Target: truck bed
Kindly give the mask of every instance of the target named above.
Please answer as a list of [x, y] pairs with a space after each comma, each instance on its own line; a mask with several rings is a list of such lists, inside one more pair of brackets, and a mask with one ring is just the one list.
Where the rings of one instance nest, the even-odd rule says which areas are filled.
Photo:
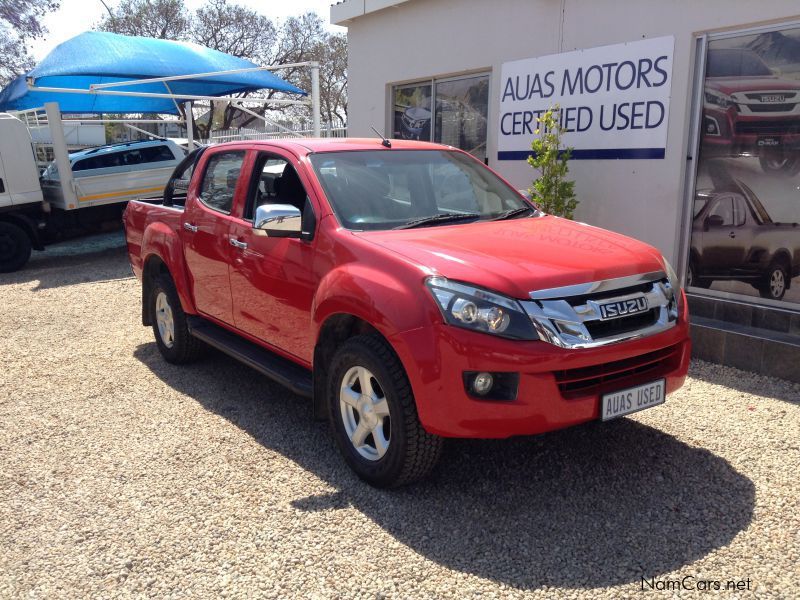
[[133, 270], [137, 277], [141, 277], [144, 258], [141, 254], [141, 250], [144, 232], [150, 224], [155, 224], [158, 229], [171, 229], [178, 233], [182, 225], [183, 207], [176, 207], [164, 206], [161, 198], [147, 198], [130, 201], [124, 215], [124, 220], [128, 249]]

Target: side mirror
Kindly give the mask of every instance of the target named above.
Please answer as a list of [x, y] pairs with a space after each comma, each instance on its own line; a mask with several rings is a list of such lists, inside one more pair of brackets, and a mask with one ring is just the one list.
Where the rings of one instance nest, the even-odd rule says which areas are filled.
[[269, 237], [300, 237], [302, 229], [302, 219], [301, 212], [296, 206], [285, 204], [266, 204], [256, 208], [253, 228], [258, 234], [259, 232]]
[[707, 232], [711, 227], [721, 227], [725, 224], [723, 219], [720, 215], [712, 214], [705, 218], [704, 224], [704, 228]]
[[172, 186], [174, 191], [188, 191], [190, 181], [186, 179], [175, 179]]

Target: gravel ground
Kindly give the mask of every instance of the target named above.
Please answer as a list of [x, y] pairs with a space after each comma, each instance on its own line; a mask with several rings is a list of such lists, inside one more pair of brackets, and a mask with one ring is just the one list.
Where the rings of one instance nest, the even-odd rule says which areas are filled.
[[139, 324], [139, 283], [131, 277], [117, 233], [87, 245], [72, 241], [56, 253], [39, 255], [27, 270], [0, 278], [0, 336], [4, 361], [0, 379], [0, 597], [312, 597], [414, 598], [621, 597], [677, 596], [670, 581], [749, 580], [750, 592], [723, 592], [722, 597], [797, 597], [800, 579], [800, 386], [696, 361], [687, 385], [663, 406], [604, 425], [595, 424], [533, 438], [498, 441], [453, 441], [432, 479], [392, 493], [373, 490], [356, 479], [337, 456], [325, 424], [311, 420], [309, 403], [218, 353], [191, 367], [172, 367], [161, 360], [149, 331]]

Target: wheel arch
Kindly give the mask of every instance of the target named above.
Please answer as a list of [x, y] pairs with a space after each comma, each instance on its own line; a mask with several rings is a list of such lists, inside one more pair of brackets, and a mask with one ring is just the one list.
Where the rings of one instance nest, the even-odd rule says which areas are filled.
[[338, 312], [327, 316], [320, 325], [315, 343], [313, 361], [313, 410], [315, 419], [325, 419], [329, 416], [325, 394], [325, 388], [328, 376], [328, 368], [337, 348], [347, 340], [358, 335], [367, 334], [378, 336], [391, 346], [387, 338], [376, 328], [365, 319], [350, 313]]
[[38, 229], [34, 220], [24, 214], [4, 213], [0, 213], [0, 222], [5, 222], [17, 226], [25, 232], [29, 238], [34, 249], [39, 251], [44, 250], [44, 246], [39, 235]]
[[779, 248], [774, 254], [770, 262], [770, 266], [777, 262], [782, 263], [786, 268], [786, 288], [787, 290], [791, 288], [792, 272], [792, 253], [786, 248]]

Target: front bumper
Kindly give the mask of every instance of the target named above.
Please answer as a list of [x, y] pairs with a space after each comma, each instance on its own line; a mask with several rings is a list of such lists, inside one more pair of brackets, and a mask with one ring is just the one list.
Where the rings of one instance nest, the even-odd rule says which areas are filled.
[[[389, 340], [406, 368], [415, 397], [420, 420], [427, 431], [444, 437], [497, 438], [541, 433], [600, 419], [600, 395], [662, 378], [666, 379], [667, 394], [676, 390], [685, 382], [691, 350], [685, 297], [678, 323], [669, 330], [649, 337], [591, 349], [564, 349], [542, 341], [528, 342], [509, 340], [448, 326], [442, 323], [397, 334]], [[476, 399], [465, 392], [463, 377], [464, 371], [519, 372], [519, 387], [514, 401]]]
[[[800, 115], [771, 115], [767, 113], [760, 115], [745, 115], [732, 108], [724, 110], [706, 107], [703, 114], [702, 133], [702, 150], [707, 157], [749, 155], [758, 155], [768, 151], [783, 150], [797, 150], [800, 146]], [[766, 140], [776, 141], [778, 146], [763, 145]]]

